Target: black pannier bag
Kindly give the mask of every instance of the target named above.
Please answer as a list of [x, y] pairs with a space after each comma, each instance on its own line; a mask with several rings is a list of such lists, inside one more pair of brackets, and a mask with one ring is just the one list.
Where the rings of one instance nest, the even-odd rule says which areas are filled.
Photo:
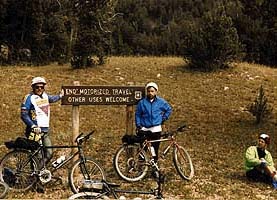
[[30, 140], [26, 138], [22, 137], [18, 137], [14, 142], [14, 140], [5, 142], [5, 146], [9, 149], [19, 149], [34, 150], [38, 149], [39, 145], [39, 143], [33, 140]]
[[122, 142], [125, 143], [129, 144], [142, 143], [145, 139], [145, 137], [141, 137], [136, 135], [124, 135], [122, 138]]

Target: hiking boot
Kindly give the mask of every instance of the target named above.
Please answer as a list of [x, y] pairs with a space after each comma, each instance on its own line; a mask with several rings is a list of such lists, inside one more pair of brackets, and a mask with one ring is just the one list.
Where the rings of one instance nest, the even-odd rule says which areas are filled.
[[43, 185], [39, 182], [36, 184], [36, 191], [39, 193], [44, 193], [45, 192], [44, 189]]
[[273, 188], [276, 189], [277, 189], [277, 181], [273, 180], [272, 183]]
[[155, 180], [159, 180], [159, 172], [157, 170], [153, 170], [151, 174], [152, 176]]

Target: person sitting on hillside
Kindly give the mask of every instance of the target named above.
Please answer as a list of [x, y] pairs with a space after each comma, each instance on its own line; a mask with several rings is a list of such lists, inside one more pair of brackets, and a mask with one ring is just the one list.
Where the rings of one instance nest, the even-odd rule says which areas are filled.
[[255, 181], [263, 181], [261, 182], [271, 183], [276, 190], [277, 188], [277, 176], [276, 171], [271, 153], [267, 150], [267, 148], [270, 143], [270, 136], [264, 133], [263, 133], [259, 135], [257, 146], [251, 146], [247, 148], [244, 158], [245, 158], [245, 165], [246, 175], [248, 179]]

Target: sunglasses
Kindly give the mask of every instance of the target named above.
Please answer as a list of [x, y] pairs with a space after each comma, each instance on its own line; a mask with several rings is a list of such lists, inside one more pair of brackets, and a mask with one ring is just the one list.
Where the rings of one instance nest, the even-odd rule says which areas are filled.
[[44, 86], [34, 86], [35, 89], [44, 89]]

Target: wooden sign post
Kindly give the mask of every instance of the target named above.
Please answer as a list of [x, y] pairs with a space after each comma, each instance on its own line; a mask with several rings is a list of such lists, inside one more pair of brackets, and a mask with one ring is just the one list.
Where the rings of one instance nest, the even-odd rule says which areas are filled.
[[[75, 140], [77, 137], [79, 133], [79, 106], [77, 105], [73, 105], [72, 108], [72, 144], [74, 144]], [[73, 82], [74, 86], [79, 86], [80, 84], [80, 82], [79, 81], [75, 81]], [[77, 149], [73, 148], [72, 150], [72, 154], [76, 152], [74, 151], [77, 151]], [[73, 163], [76, 159], [74, 160], [73, 158]]]
[[127, 105], [126, 108], [126, 134], [131, 135], [133, 134], [133, 130], [134, 130], [133, 126], [134, 116], [134, 105]]

